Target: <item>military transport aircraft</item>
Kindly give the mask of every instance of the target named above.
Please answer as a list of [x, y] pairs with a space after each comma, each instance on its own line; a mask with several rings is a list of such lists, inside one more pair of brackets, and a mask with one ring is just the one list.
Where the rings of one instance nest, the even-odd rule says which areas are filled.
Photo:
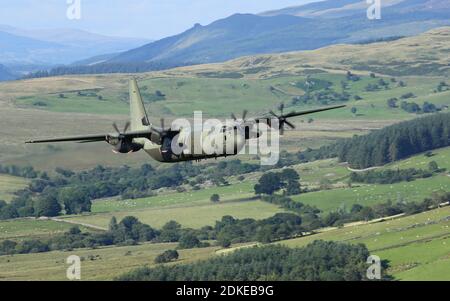
[[[345, 107], [345, 105], [334, 106], [299, 112], [283, 113], [283, 105], [280, 106], [280, 115], [271, 111], [265, 116], [246, 120], [247, 113], [246, 109], [239, 120], [234, 114], [231, 114], [232, 120], [221, 127], [218, 131], [204, 130], [200, 133], [203, 141], [208, 141], [214, 149], [210, 151], [197, 153], [193, 151], [191, 141], [194, 133], [190, 128], [164, 129], [164, 120], [161, 118], [161, 127], [154, 126], [149, 120], [141, 96], [136, 80], [131, 78], [129, 86], [130, 102], [130, 120], [121, 132], [115, 122], [113, 126], [116, 132], [107, 134], [79, 136], [51, 139], [26, 141], [26, 143], [45, 143], [74, 141], [79, 143], [106, 142], [113, 146], [113, 151], [117, 153], [129, 153], [136, 152], [142, 149], [154, 159], [161, 162], [197, 161], [205, 159], [229, 156], [238, 154], [243, 148], [247, 140], [259, 138], [258, 124], [266, 124], [269, 128], [273, 126], [283, 134], [285, 126], [294, 129], [294, 125], [288, 121], [288, 118]], [[188, 146], [180, 152], [173, 152], [173, 145], [180, 147]], [[223, 141], [219, 148], [214, 141]]]

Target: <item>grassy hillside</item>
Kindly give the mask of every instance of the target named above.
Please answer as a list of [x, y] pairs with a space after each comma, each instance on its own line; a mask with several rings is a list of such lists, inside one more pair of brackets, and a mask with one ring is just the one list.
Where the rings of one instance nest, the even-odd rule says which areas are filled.
[[[291, 150], [320, 146], [342, 136], [347, 137], [403, 120], [417, 117], [399, 108], [389, 108], [386, 101], [412, 92], [415, 97], [407, 100], [422, 105], [426, 100], [438, 106], [449, 105], [450, 89], [437, 90], [439, 83], [447, 80], [446, 60], [448, 56], [450, 27], [443, 27], [418, 36], [387, 42], [364, 45], [338, 45], [313, 51], [245, 57], [220, 64], [201, 65], [174, 69], [165, 71], [139, 74], [138, 78], [150, 117], [153, 122], [159, 123], [160, 117], [167, 117], [167, 122], [178, 117], [192, 117], [193, 110], [201, 110], [205, 117], [229, 118], [231, 111], [238, 115], [245, 109], [250, 110], [250, 116], [257, 116], [277, 107], [280, 102], [285, 102], [289, 110], [298, 110], [334, 104], [347, 104], [349, 108], [311, 115], [314, 121], [308, 124], [308, 118], [292, 119], [298, 130], [287, 132], [281, 147]], [[56, 77], [0, 83], [0, 116], [6, 142], [0, 146], [0, 160], [15, 164], [30, 164], [39, 169], [53, 170], [57, 166], [79, 169], [88, 168], [99, 163], [106, 165], [139, 164], [148, 157], [139, 153], [128, 156], [114, 156], [106, 144], [82, 145], [68, 143], [55, 146], [42, 145], [24, 146], [23, 141], [36, 137], [46, 137], [110, 132], [113, 120], [123, 124], [128, 117], [127, 83], [130, 74], [111, 74], [109, 75]], [[391, 81], [394, 76], [379, 75], [375, 78], [370, 77], [363, 64], [370, 63], [368, 70], [391, 75], [387, 63], [406, 76], [395, 76], [395, 82]], [[312, 89], [313, 99], [305, 103], [292, 99], [304, 97], [308, 90], [305, 84], [308, 80], [318, 84], [317, 88]], [[367, 92], [368, 85], [376, 85], [381, 79], [389, 85]], [[361, 77], [359, 81], [348, 80], [346, 76], [347, 69]], [[154, 97], [157, 90], [166, 95], [160, 99]], [[358, 110], [356, 114], [351, 113], [352, 106]], [[345, 94], [344, 100], [339, 99]]]
[[29, 181], [25, 179], [20, 177], [15, 177], [13, 176], [0, 174], [0, 200], [9, 201], [10, 201], [13, 196], [14, 192], [26, 187]]
[[449, 233], [450, 219], [450, 206], [423, 213], [394, 220], [364, 225], [358, 225], [336, 229], [310, 236], [281, 242], [283, 244], [293, 247], [303, 246], [316, 239], [343, 241], [351, 243], [365, 243], [373, 255], [377, 255], [383, 260], [388, 260], [390, 265], [388, 273], [400, 280], [450, 280], [450, 276], [448, 272], [450, 268], [450, 237]]
[[[230, 177], [230, 186], [204, 188], [200, 190], [183, 192], [167, 191], [156, 196], [131, 200], [107, 199], [94, 201], [92, 208], [92, 214], [80, 216], [69, 216], [67, 220], [106, 227], [113, 215], [119, 218], [129, 215], [136, 216], [145, 223], [158, 227], [172, 219], [180, 222], [183, 226], [198, 228], [212, 224], [226, 214], [241, 218], [247, 217], [259, 219], [267, 217], [282, 210], [276, 206], [258, 201], [245, 201], [254, 196], [254, 187], [262, 173], [254, 172], [246, 176], [244, 180], [237, 182], [234, 177]], [[400, 201], [419, 202], [435, 193], [450, 191], [448, 169], [431, 177], [408, 182], [402, 182], [391, 184], [365, 184], [353, 183], [350, 188], [347, 183], [350, 172], [345, 165], [338, 163], [336, 159], [326, 159], [292, 166], [300, 175], [302, 188], [320, 190], [291, 196], [293, 200], [319, 208], [325, 214], [338, 209], [350, 210], [353, 204], [372, 206], [390, 200], [394, 202]], [[412, 168], [427, 169], [429, 161], [444, 162], [439, 168], [445, 168], [448, 164], [446, 159], [450, 152], [450, 148], [436, 149], [431, 157], [427, 157], [422, 154], [383, 167], [383, 169], [405, 169], [411, 167], [412, 162], [420, 162], [419, 166], [413, 163]], [[220, 204], [213, 204], [209, 199], [212, 194], [219, 194], [221, 200]]]
[[126, 216], [135, 216], [141, 221], [154, 227], [160, 228], [166, 223], [172, 220], [179, 222], [183, 227], [200, 228], [208, 225], [212, 225], [223, 216], [228, 215], [238, 218], [247, 218], [262, 219], [272, 216], [278, 212], [282, 212], [283, 210], [274, 205], [258, 201], [252, 201], [248, 202], [227, 202], [219, 204], [192, 205], [188, 205], [177, 207], [158, 207], [150, 209], [130, 210], [101, 213], [97, 213], [86, 215], [67, 217], [67, 221], [85, 223], [92, 225], [103, 227], [107, 227], [112, 217], [116, 216], [117, 219], [121, 219]]
[[[154, 265], [153, 260], [165, 250], [175, 248], [177, 244], [144, 244], [137, 246], [115, 247], [108, 248], [77, 250], [75, 252], [82, 260], [82, 274], [81, 276], [83, 280], [111, 280], [125, 272], [142, 265]], [[74, 254], [74, 251], [59, 251], [46, 253], [26, 255], [0, 256], [0, 280], [67, 280], [66, 275], [66, 269], [70, 266], [66, 264], [67, 257]], [[179, 250], [180, 256], [178, 263], [189, 262], [209, 257], [214, 255], [215, 247], [197, 249], [187, 250]]]
[[[46, 238], [51, 237], [58, 234], [61, 234], [67, 231], [73, 226], [68, 223], [59, 222], [51, 220], [22, 219], [16, 219], [14, 220], [10, 220], [0, 221], [0, 240], [19, 240], [33, 238], [31, 239]], [[84, 231], [88, 230], [87, 227], [79, 227]]]
[[[278, 242], [285, 245], [295, 247], [303, 246], [317, 239], [343, 241], [353, 243], [363, 242], [367, 244], [371, 252], [390, 262], [389, 274], [401, 280], [449, 280], [448, 276], [450, 244], [448, 234], [450, 207], [379, 223], [341, 228], [306, 237], [286, 241]], [[65, 280], [65, 272], [68, 266], [65, 262], [66, 258], [70, 255], [76, 254], [82, 258], [82, 280], [108, 280], [133, 269], [144, 265], [153, 266], [153, 259], [165, 250], [175, 248], [176, 244], [143, 244], [138, 246], [112, 247], [66, 251], [58, 251], [46, 253], [8, 256], [0, 256], [0, 279], [5, 280]], [[198, 249], [180, 250], [180, 259], [176, 262], [180, 264], [204, 259], [224, 253], [218, 246]], [[227, 249], [227, 253], [233, 250]]]

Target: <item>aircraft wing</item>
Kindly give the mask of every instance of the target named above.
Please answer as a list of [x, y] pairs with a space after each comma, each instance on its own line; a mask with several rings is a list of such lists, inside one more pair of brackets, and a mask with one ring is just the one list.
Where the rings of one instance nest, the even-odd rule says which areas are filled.
[[340, 105], [338, 106], [333, 106], [315, 109], [297, 112], [294, 111], [287, 114], [284, 114], [278, 115], [272, 112], [272, 111], [268, 113], [273, 116], [268, 116], [255, 118], [255, 122], [256, 120], [258, 122], [267, 120], [267, 119], [272, 117], [281, 118], [285, 119], [299, 116], [311, 114], [325, 111], [337, 109], [342, 108], [347, 106], [345, 105]]
[[89, 135], [83, 136], [76, 136], [68, 137], [54, 138], [38, 140], [32, 140], [24, 142], [28, 144], [41, 143], [66, 142], [75, 142], [84, 143], [108, 141], [111, 138], [119, 138], [123, 139], [128, 138], [128, 139], [139, 138], [148, 138], [150, 139], [152, 135], [160, 134], [151, 130], [146, 130], [144, 131], [138, 131], [122, 133], [112, 134]]
[[265, 123], [270, 126], [272, 126], [272, 119], [278, 119], [279, 124], [278, 125], [281, 136], [284, 132], [284, 126], [286, 125], [292, 129], [296, 128], [293, 124], [288, 121], [288, 118], [316, 113], [346, 107], [346, 105], [332, 106], [321, 108], [303, 111], [297, 112], [293, 111], [287, 114], [283, 114], [284, 105], [282, 104], [280, 108], [281, 113], [277, 114], [272, 111], [271, 110], [267, 116], [259, 117], [254, 119], [256, 123]]

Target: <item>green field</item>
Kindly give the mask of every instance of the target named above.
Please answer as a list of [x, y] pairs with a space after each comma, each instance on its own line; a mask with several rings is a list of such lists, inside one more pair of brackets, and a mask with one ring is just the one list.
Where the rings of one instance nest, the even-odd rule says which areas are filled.
[[78, 96], [74, 91], [70, 93], [65, 93], [63, 98], [58, 95], [60, 94], [46, 94], [34, 96], [29, 96], [19, 97], [16, 101], [17, 105], [21, 107], [30, 107], [47, 110], [54, 112], [88, 113], [94, 112], [98, 114], [127, 114], [130, 106], [125, 102], [113, 97], [100, 100], [95, 97]]
[[[231, 107], [235, 113], [239, 113], [246, 109], [251, 109], [253, 115], [259, 116], [258, 112], [265, 112], [276, 107], [281, 102], [285, 102], [290, 108], [298, 110], [327, 104], [318, 101], [313, 105], [290, 105], [292, 97], [304, 95], [306, 89], [303, 84], [307, 81], [306, 76], [290, 76], [267, 79], [252, 79], [206, 78], [197, 76], [193, 77], [148, 78], [139, 82], [144, 100], [152, 97], [146, 94], [159, 90], [165, 94], [165, 100], [148, 103], [150, 115], [154, 113], [169, 116], [183, 116], [192, 117], [194, 111], [201, 111], [207, 116], [229, 117]], [[331, 83], [330, 89], [337, 93], [347, 92], [351, 98], [347, 103], [350, 108], [317, 114], [313, 117], [317, 119], [356, 119], [399, 120], [414, 117], [399, 108], [395, 109], [388, 108], [386, 103], [387, 99], [395, 97], [400, 99], [401, 95], [411, 92], [415, 94], [416, 98], [410, 99], [422, 105], [424, 101], [431, 101], [436, 104], [449, 104], [450, 91], [435, 93], [434, 90], [442, 78], [430, 78], [426, 81], [411, 77], [401, 79], [406, 83], [407, 87], [398, 87], [396, 83], [390, 83], [390, 77], [382, 77], [372, 78], [368, 76], [361, 76], [361, 80], [355, 82], [347, 81], [345, 75], [328, 73], [311, 74], [311, 79]], [[16, 99], [16, 104], [21, 107], [40, 109], [55, 112], [68, 112], [104, 114], [128, 114], [127, 91], [127, 85], [123, 85], [119, 87], [98, 89], [94, 92], [90, 91], [94, 96], [79, 96], [76, 91], [22, 96]], [[389, 83], [389, 88], [368, 92], [364, 88], [369, 84], [376, 84], [381, 78]], [[359, 110], [354, 116], [349, 109], [354, 106]], [[348, 82], [347, 88], [343, 90], [341, 86], [341, 81]], [[316, 90], [324, 92], [327, 87], [320, 87]], [[356, 101], [352, 98], [357, 95], [363, 99]], [[97, 99], [100, 94], [102, 99]], [[343, 102], [328, 103], [334, 104]]]
[[382, 168], [389, 168], [394, 169], [398, 168], [403, 169], [409, 168], [424, 169], [428, 169], [428, 165], [431, 161], [435, 161], [438, 164], [439, 168], [445, 168], [446, 172], [450, 174], [450, 147], [442, 148], [434, 150], [430, 153], [433, 154], [429, 157], [422, 154], [417, 155], [410, 158], [389, 164]]
[[439, 175], [431, 178], [424, 179], [420, 179], [410, 182], [403, 182], [392, 184], [372, 184], [362, 185], [357, 187], [326, 190], [316, 192], [306, 193], [291, 197], [296, 201], [302, 202], [302, 203], [316, 206], [324, 212], [329, 212], [341, 208], [345, 208], [349, 210], [353, 204], [368, 205], [372, 205], [390, 200], [394, 202], [403, 200], [406, 201], [421, 201], [425, 198], [431, 196], [433, 192], [450, 191], [450, 182], [448, 176], [443, 175]]
[[98, 213], [103, 212], [135, 210], [144, 208], [165, 207], [177, 207], [201, 205], [206, 205], [211, 203], [210, 198], [212, 194], [219, 194], [221, 201], [237, 200], [254, 196], [252, 183], [246, 182], [241, 183], [228, 186], [206, 188], [199, 190], [195, 190], [179, 193], [174, 192], [146, 198], [130, 200], [125, 200], [109, 199], [94, 201], [92, 208], [92, 212]]
[[[68, 256], [75, 255], [79, 256], [82, 260], [81, 265], [81, 276], [82, 280], [109, 280], [135, 268], [145, 265], [154, 265], [153, 261], [157, 255], [166, 250], [175, 248], [177, 244], [142, 244], [144, 245], [120, 247], [111, 247], [95, 249], [82, 249], [64, 252], [58, 251], [44, 253], [20, 255], [8, 256], [0, 256], [0, 280], [45, 280], [49, 281], [58, 280], [67, 280], [66, 275], [66, 271], [69, 266], [66, 262]], [[180, 257], [177, 263], [184, 263], [206, 258], [214, 254], [216, 247], [186, 250], [179, 250]]]
[[368, 247], [372, 254], [378, 255], [383, 260], [388, 259], [390, 266], [388, 272], [400, 280], [450, 280], [450, 207], [446, 207], [427, 212], [384, 222], [340, 228], [301, 238], [280, 242], [291, 247], [300, 247], [318, 239], [340, 241], [351, 243], [363, 243]]
[[[338, 139], [366, 133], [400, 121], [424, 116], [405, 112], [400, 108], [389, 108], [386, 100], [396, 97], [399, 105], [404, 94], [413, 93], [413, 97], [405, 100], [422, 105], [426, 100], [438, 106], [450, 105], [450, 90], [439, 92], [435, 91], [441, 81], [449, 83], [448, 76], [417, 76], [429, 64], [439, 63], [443, 66], [448, 63], [442, 53], [448, 53], [448, 28], [437, 32], [386, 43], [376, 43], [368, 45], [340, 45], [312, 51], [284, 54], [270, 54], [262, 56], [262, 63], [257, 63], [258, 57], [245, 57], [221, 64], [201, 65], [136, 75], [151, 121], [157, 125], [162, 117], [167, 118], [166, 124], [178, 117], [192, 117], [195, 110], [203, 111], [204, 117], [229, 118], [232, 111], [239, 117], [244, 109], [250, 110], [249, 116], [257, 116], [277, 107], [283, 101], [287, 112], [346, 103], [347, 108], [291, 119], [298, 129], [287, 132], [281, 141], [281, 149], [295, 152], [332, 143]], [[129, 117], [128, 90], [129, 73], [102, 75], [78, 75], [6, 82], [0, 83], [0, 117], [4, 142], [0, 147], [0, 164], [32, 165], [36, 170], [51, 172], [57, 167], [79, 170], [91, 169], [97, 165], [112, 166], [130, 165], [134, 167], [150, 162], [156, 169], [160, 166], [143, 152], [122, 156], [113, 154], [105, 143], [93, 144], [24, 145], [28, 139], [112, 132], [111, 122], [117, 121], [121, 128]], [[90, 214], [59, 217], [65, 221], [21, 219], [0, 222], [0, 240], [10, 239], [15, 240], [46, 238], [61, 234], [77, 223], [84, 223], [83, 231], [92, 231], [89, 225], [106, 228], [114, 215], [118, 220], [130, 215], [155, 228], [161, 228], [167, 221], [174, 220], [186, 227], [199, 228], [213, 224], [226, 215], [241, 218], [264, 219], [284, 210], [278, 206], [249, 198], [254, 196], [253, 187], [263, 172], [255, 172], [244, 176], [246, 180], [238, 181], [237, 175], [227, 178], [231, 185], [220, 187], [203, 187], [199, 190], [189, 190], [178, 193], [171, 189], [160, 189], [157, 196], [131, 200], [110, 199], [94, 200]], [[390, 263], [389, 273], [399, 280], [450, 280], [450, 206], [411, 216], [374, 223], [357, 223], [340, 228], [324, 229], [318, 234], [280, 242], [292, 247], [301, 247], [317, 239], [366, 244], [370, 251]], [[420, 201], [438, 191], [450, 191], [450, 147], [434, 150], [429, 158], [422, 154], [384, 166], [379, 169], [415, 168], [427, 169], [429, 162], [434, 161], [447, 170], [429, 178], [389, 185], [347, 184], [349, 170], [335, 158], [291, 166], [300, 173], [302, 189], [322, 190], [292, 196], [293, 200], [318, 207], [325, 214], [338, 209], [350, 209], [353, 204], [370, 205], [388, 201]], [[165, 250], [175, 248], [177, 244], [143, 244], [135, 246], [121, 246], [9, 256], [0, 256], [0, 280], [65, 280], [66, 257], [75, 254], [83, 257], [82, 276], [83, 280], [109, 280], [134, 268], [153, 264], [154, 258]], [[0, 174], [0, 198], [10, 202], [14, 192], [28, 186], [29, 180]], [[181, 250], [179, 264], [213, 257], [220, 248], [211, 247], [201, 249]], [[378, 73], [375, 79], [366, 70], [368, 61], [374, 71], [399, 66], [398, 72], [409, 76], [389, 76]], [[378, 83], [381, 79], [390, 85], [368, 92], [367, 87]], [[361, 77], [359, 81], [346, 80], [347, 69]], [[218, 193], [222, 201], [214, 205], [210, 200], [210, 195]], [[309, 92], [314, 96], [306, 104], [299, 100]], [[240, 160], [256, 162], [253, 156], [241, 156]], [[157, 89], [166, 95], [158, 100], [154, 98]], [[350, 100], [337, 99], [346, 92]], [[353, 106], [357, 109], [355, 115], [350, 111]], [[383, 60], [376, 61], [381, 52]], [[406, 87], [397, 85], [402, 80]]]
[[28, 184], [28, 180], [20, 177], [17, 177], [8, 175], [0, 174], [0, 200], [9, 201], [13, 198], [13, 193], [21, 189], [25, 188]]
[[[73, 225], [66, 223], [49, 220], [38, 220], [30, 218], [31, 219], [24, 219], [6, 220], [0, 221], [0, 240], [18, 240], [32, 238], [44, 238], [51, 237], [55, 235], [63, 233], [69, 230]], [[80, 227], [83, 231], [88, 229], [84, 227]]]
[[277, 206], [260, 201], [239, 201], [235, 202], [228, 202], [216, 204], [195, 205], [175, 207], [160, 207], [136, 210], [119, 211], [103, 213], [96, 213], [77, 216], [62, 217], [74, 222], [79, 222], [102, 227], [107, 227], [113, 215], [119, 220], [126, 216], [135, 216], [141, 221], [154, 227], [159, 228], [169, 221], [174, 220], [178, 222], [185, 227], [198, 228], [208, 225], [212, 225], [226, 215], [230, 215], [236, 218], [247, 218], [262, 219], [272, 216], [278, 212], [283, 212]]
[[[390, 265], [388, 272], [399, 280], [450, 280], [450, 263], [448, 259], [450, 252], [450, 238], [449, 234], [450, 218], [450, 206], [415, 215], [382, 222], [336, 229], [305, 237], [277, 242], [292, 247], [302, 247], [317, 239], [343, 241], [353, 243], [365, 243], [373, 254], [378, 255], [381, 259], [389, 261]], [[68, 266], [65, 262], [66, 258], [71, 255], [79, 255], [82, 259], [82, 280], [106, 280], [111, 279], [132, 269], [145, 265], [152, 266], [154, 258], [165, 250], [175, 248], [177, 244], [143, 244], [137, 246], [115, 247], [108, 247], [96, 249], [82, 249], [64, 252], [56, 251], [46, 253], [8, 256], [0, 256], [0, 280], [65, 280], [65, 272]], [[200, 249], [180, 250], [180, 259], [176, 263], [185, 263], [205, 259], [216, 254], [219, 248], [214, 247]]]

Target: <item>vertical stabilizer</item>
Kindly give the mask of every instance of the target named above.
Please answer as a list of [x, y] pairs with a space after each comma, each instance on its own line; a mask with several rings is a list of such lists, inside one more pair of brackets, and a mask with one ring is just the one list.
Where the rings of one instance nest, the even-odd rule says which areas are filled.
[[130, 80], [129, 86], [130, 104], [130, 116], [131, 130], [134, 131], [145, 130], [149, 128], [150, 124], [144, 105], [142, 99], [137, 82], [135, 78]]

